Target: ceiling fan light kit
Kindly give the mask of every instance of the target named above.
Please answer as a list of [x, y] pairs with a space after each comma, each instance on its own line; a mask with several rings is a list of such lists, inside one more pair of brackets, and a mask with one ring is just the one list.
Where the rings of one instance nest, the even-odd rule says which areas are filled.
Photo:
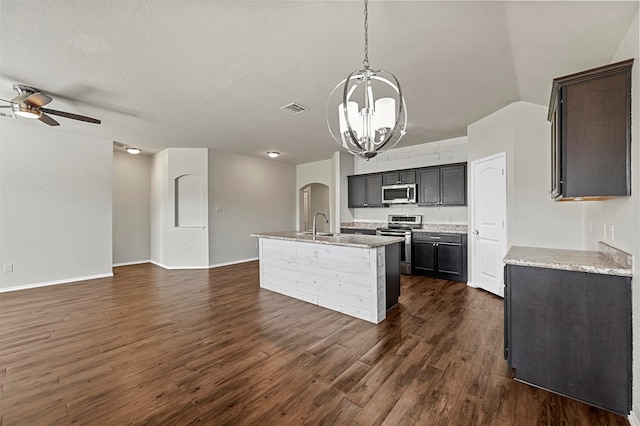
[[42, 112], [36, 108], [28, 104], [12, 104], [12, 108], [15, 114], [18, 116], [25, 118], [38, 119], [42, 116]]
[[95, 124], [101, 124], [100, 120], [93, 118], [67, 112], [43, 108], [43, 106], [51, 102], [53, 98], [39, 90], [28, 86], [18, 84], [14, 84], [13, 88], [19, 94], [11, 100], [0, 99], [2, 101], [10, 104], [6, 106], [0, 106], [0, 108], [11, 108], [16, 116], [25, 118], [38, 119], [42, 122], [50, 126], [57, 126], [60, 124], [47, 114], [55, 115], [70, 119], [78, 120]]
[[[364, 0], [364, 52], [363, 69], [352, 72], [347, 78], [336, 85], [329, 97], [326, 110], [327, 124], [330, 134], [337, 143], [351, 153], [367, 160], [374, 157], [379, 153], [394, 147], [406, 133], [407, 120], [406, 105], [399, 82], [392, 73], [381, 70], [370, 70], [368, 59], [368, 0]], [[384, 97], [375, 98], [375, 92], [382, 93]], [[337, 100], [339, 93], [342, 97]]]

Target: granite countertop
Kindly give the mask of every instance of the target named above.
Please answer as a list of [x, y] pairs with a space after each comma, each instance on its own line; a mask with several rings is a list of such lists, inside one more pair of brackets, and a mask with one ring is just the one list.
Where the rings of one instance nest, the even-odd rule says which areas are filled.
[[341, 222], [341, 228], [352, 229], [362, 229], [375, 230], [379, 228], [387, 228], [387, 222]]
[[589, 251], [558, 249], [515, 246], [511, 247], [504, 259], [504, 264], [545, 268], [620, 276], [632, 276], [632, 270], [630, 255], [601, 242], [599, 242], [599, 251]]
[[281, 231], [279, 232], [274, 232], [254, 233], [250, 235], [253, 237], [275, 239], [300, 242], [323, 244], [341, 246], [361, 248], [374, 248], [405, 241], [405, 237], [397, 237], [353, 234], [314, 235], [297, 231]]
[[[464, 234], [468, 233], [468, 226], [465, 224], [437, 223], [423, 223], [421, 228], [414, 229], [414, 231], [425, 232], [453, 233], [460, 234]], [[379, 228], [387, 228], [388, 226], [386, 222], [341, 222], [341, 228], [350, 229], [364, 229], [375, 230]]]
[[468, 234], [468, 226], [465, 224], [451, 224], [445, 223], [433, 224], [425, 223], [427, 224], [422, 224], [422, 228], [414, 230], [416, 231], [427, 232], [447, 233], [462, 234]]

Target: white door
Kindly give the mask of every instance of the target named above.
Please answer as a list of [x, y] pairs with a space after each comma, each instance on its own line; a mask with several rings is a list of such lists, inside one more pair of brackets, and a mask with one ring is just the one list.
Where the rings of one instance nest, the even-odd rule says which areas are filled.
[[505, 153], [495, 155], [471, 162], [472, 174], [471, 186], [472, 220], [471, 233], [472, 275], [470, 284], [479, 287], [502, 297], [504, 292], [503, 281], [503, 259], [506, 253], [506, 158]]

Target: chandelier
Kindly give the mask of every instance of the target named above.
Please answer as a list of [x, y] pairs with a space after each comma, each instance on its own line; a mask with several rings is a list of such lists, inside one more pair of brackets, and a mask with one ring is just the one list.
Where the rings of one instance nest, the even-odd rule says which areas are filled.
[[[407, 123], [406, 106], [398, 80], [392, 73], [381, 70], [370, 70], [368, 58], [368, 0], [364, 0], [364, 50], [363, 69], [352, 72], [347, 78], [336, 85], [329, 97], [326, 108], [327, 124], [330, 134], [337, 143], [351, 153], [367, 160], [374, 157], [380, 152], [393, 148], [400, 140], [405, 133]], [[341, 93], [341, 98], [337, 99]]]

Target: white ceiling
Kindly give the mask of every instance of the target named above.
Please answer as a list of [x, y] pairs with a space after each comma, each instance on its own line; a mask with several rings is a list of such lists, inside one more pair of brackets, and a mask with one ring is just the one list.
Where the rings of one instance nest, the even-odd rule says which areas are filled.
[[[168, 147], [207, 147], [260, 157], [271, 149], [283, 153], [277, 161], [300, 163], [329, 158], [338, 148], [326, 129], [325, 109], [327, 99], [334, 86], [351, 72], [363, 66], [363, 4], [359, 1], [264, 1], [124, 0], [32, 1], [0, 0], [0, 99], [13, 98], [12, 83], [31, 84], [56, 98], [47, 107], [100, 118], [101, 126], [55, 117], [62, 125], [50, 131], [70, 132], [110, 139], [154, 153]], [[639, 2], [455, 1], [372, 1], [369, 5], [369, 58], [372, 68], [391, 71], [400, 79], [407, 103], [409, 127], [401, 146], [466, 135], [466, 126], [518, 99], [547, 106], [552, 78], [610, 63], [639, 8]], [[296, 117], [278, 109], [292, 100], [310, 109]], [[46, 126], [41, 122], [19, 119], [19, 123], [28, 126]]]

